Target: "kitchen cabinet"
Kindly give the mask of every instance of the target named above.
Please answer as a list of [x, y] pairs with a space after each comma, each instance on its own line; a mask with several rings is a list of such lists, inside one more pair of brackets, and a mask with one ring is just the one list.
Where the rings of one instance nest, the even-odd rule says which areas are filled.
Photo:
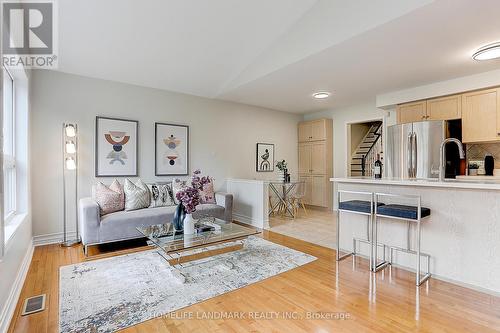
[[496, 88], [464, 93], [462, 96], [462, 140], [464, 143], [500, 141], [500, 88]]
[[461, 118], [462, 104], [462, 95], [451, 95], [453, 96], [448, 96], [427, 100], [426, 115], [426, 120], [446, 120], [459, 119]]
[[416, 102], [401, 104], [397, 106], [397, 123], [408, 123], [422, 121], [426, 119], [426, 112], [427, 104], [425, 100]]
[[327, 173], [326, 152], [326, 141], [318, 141], [320, 142], [308, 143], [300, 143], [298, 155], [299, 159], [299, 173], [304, 174], [318, 174], [323, 175]]
[[320, 119], [318, 120], [308, 121], [299, 123], [298, 128], [298, 134], [299, 142], [310, 142], [315, 141], [326, 140], [328, 123], [328, 119]]
[[322, 119], [313, 121], [301, 122], [298, 126], [298, 150], [299, 180], [306, 182], [306, 194], [304, 198], [304, 202], [309, 205], [332, 208], [332, 186], [329, 180], [333, 175], [333, 124], [331, 119]]
[[445, 120], [460, 119], [462, 111], [462, 95], [451, 95], [453, 96], [448, 96], [431, 99], [408, 103], [397, 105], [397, 119], [398, 123], [406, 123], [433, 120]]

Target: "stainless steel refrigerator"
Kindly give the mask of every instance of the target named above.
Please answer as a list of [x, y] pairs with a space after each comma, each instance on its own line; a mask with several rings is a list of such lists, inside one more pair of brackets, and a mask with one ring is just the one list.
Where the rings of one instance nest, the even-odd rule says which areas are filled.
[[439, 174], [440, 152], [440, 145], [447, 135], [447, 126], [445, 121], [425, 121], [389, 126], [387, 129], [387, 134], [385, 158], [385, 176], [395, 178], [415, 178], [420, 179], [437, 178]]

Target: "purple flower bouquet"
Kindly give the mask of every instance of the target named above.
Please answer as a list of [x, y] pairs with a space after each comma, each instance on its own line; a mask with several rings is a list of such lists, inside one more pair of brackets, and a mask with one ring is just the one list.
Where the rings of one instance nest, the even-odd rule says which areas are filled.
[[203, 190], [203, 188], [206, 184], [210, 183], [210, 177], [205, 176], [201, 176], [201, 170], [197, 169], [193, 173], [191, 180], [191, 186], [185, 188], [177, 193], [176, 196], [177, 200], [183, 205], [187, 214], [191, 214], [196, 211], [196, 206], [200, 203], [200, 199], [199, 192]]

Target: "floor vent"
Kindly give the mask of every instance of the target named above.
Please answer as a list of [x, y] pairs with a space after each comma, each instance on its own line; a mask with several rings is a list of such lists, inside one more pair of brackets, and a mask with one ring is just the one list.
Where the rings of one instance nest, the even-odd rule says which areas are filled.
[[41, 295], [35, 296], [25, 299], [21, 315], [23, 316], [31, 314], [42, 311], [46, 308], [45, 307], [46, 295], [45, 294]]

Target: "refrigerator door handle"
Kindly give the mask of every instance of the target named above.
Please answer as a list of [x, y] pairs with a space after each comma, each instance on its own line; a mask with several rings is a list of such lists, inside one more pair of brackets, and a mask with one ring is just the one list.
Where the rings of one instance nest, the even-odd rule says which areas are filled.
[[412, 155], [413, 153], [412, 160], [412, 167], [413, 177], [417, 177], [417, 159], [418, 153], [417, 155], [418, 150], [417, 149], [418, 145], [417, 140], [417, 134], [414, 132], [413, 131], [412, 138]]
[[412, 160], [413, 156], [413, 152], [412, 139], [413, 133], [409, 133], [407, 139], [407, 144], [408, 142], [407, 149], [407, 157], [408, 177], [411, 178], [413, 177], [412, 173], [413, 169], [412, 164], [413, 166], [413, 162]]

